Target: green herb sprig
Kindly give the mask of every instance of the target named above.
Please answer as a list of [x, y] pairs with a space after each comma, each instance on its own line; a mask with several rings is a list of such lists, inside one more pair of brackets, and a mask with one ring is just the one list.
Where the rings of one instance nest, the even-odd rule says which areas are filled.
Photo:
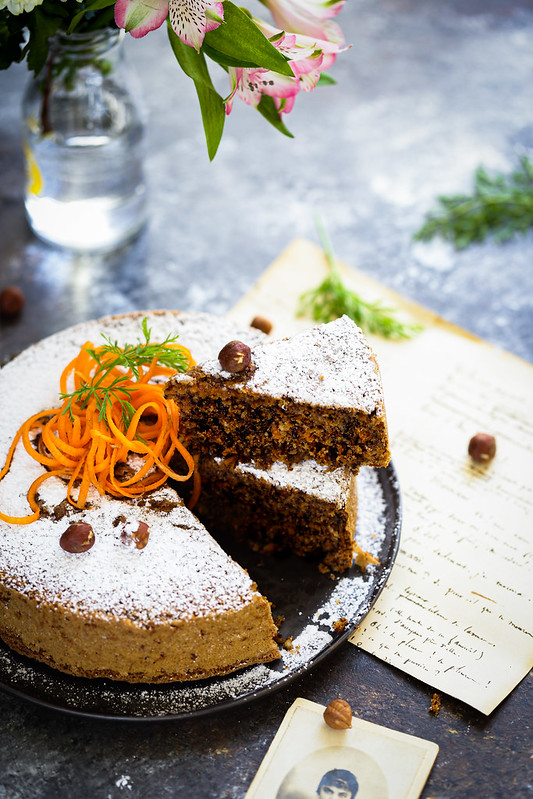
[[343, 283], [330, 240], [320, 219], [316, 219], [316, 225], [329, 268], [329, 273], [318, 287], [301, 295], [299, 304], [298, 315], [310, 315], [316, 322], [328, 322], [345, 315], [349, 317], [366, 332], [375, 333], [390, 339], [405, 339], [410, 338], [421, 330], [421, 326], [402, 323], [396, 316], [395, 310], [384, 306], [379, 302], [368, 302], [358, 294], [348, 289]]
[[460, 251], [474, 242], [482, 242], [492, 235], [495, 242], [500, 243], [508, 240], [518, 233], [525, 234], [533, 225], [533, 163], [525, 156], [521, 156], [518, 168], [508, 176], [500, 174], [492, 176], [481, 166], [475, 171], [473, 193], [437, 197], [441, 208], [427, 215], [425, 223], [414, 236], [414, 240], [427, 241], [438, 235], [449, 241]]
[[67, 401], [63, 411], [73, 419], [72, 405], [74, 401], [80, 408], [85, 408], [93, 397], [99, 412], [99, 420], [105, 420], [108, 407], [116, 402], [121, 406], [123, 424], [127, 428], [136, 410], [130, 401], [134, 388], [125, 384], [131, 380], [131, 376], [127, 373], [115, 377], [111, 382], [107, 383], [110, 373], [117, 367], [130, 371], [135, 380], [139, 379], [141, 366], [151, 364], [154, 360], [159, 364], [179, 372], [185, 372], [188, 367], [188, 359], [182, 350], [171, 346], [180, 336], [169, 336], [161, 343], [150, 342], [151, 330], [148, 326], [147, 318], [143, 318], [141, 328], [145, 340], [133, 345], [129, 344], [121, 345], [102, 334], [105, 344], [97, 350], [86, 347], [86, 351], [98, 365], [90, 381], [71, 393], [62, 393], [60, 397], [62, 401]]

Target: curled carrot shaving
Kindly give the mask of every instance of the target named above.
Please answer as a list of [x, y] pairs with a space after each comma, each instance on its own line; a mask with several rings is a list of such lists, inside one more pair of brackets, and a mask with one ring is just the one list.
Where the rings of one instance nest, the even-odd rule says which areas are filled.
[[[8, 451], [6, 462], [0, 473], [1, 481], [10, 469], [17, 445], [21, 442], [26, 453], [46, 469], [29, 487], [26, 498], [33, 513], [19, 517], [0, 512], [0, 520], [11, 524], [26, 525], [39, 519], [40, 511], [36, 496], [39, 486], [48, 478], [58, 476], [66, 481], [66, 497], [74, 507], [85, 508], [91, 485], [101, 494], [109, 494], [115, 497], [136, 498], [163, 485], [169, 478], [182, 482], [194, 475], [190, 506], [196, 501], [199, 490], [199, 481], [193, 458], [178, 438], [179, 408], [164, 396], [164, 382], [176, 370], [158, 362], [157, 358], [136, 366], [135, 371], [122, 365], [117, 365], [106, 347], [94, 348], [91, 342], [86, 342], [76, 357], [65, 368], [59, 380], [60, 394], [65, 397], [59, 407], [45, 410], [30, 417], [19, 428]], [[195, 364], [188, 350], [180, 345], [166, 344], [167, 349], [179, 349], [191, 366]], [[184, 472], [177, 472], [172, 465], [176, 460], [184, 462]]]

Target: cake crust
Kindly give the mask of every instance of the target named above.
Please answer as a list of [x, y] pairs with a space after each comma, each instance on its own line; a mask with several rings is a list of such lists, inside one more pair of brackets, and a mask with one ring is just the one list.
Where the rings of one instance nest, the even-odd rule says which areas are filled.
[[[265, 598], [257, 594], [242, 608], [199, 618], [142, 626], [127, 618], [106, 617], [98, 614], [92, 618], [56, 603], [41, 601], [37, 595], [27, 595], [3, 585], [0, 589], [0, 606], [2, 610], [2, 639], [14, 650], [69, 675], [87, 678], [104, 678], [131, 683], [162, 683], [203, 679], [227, 674], [253, 664], [270, 661], [279, 657], [279, 649], [271, 642], [278, 629], [270, 622], [270, 606]], [[264, 636], [265, 621], [270, 635]]]

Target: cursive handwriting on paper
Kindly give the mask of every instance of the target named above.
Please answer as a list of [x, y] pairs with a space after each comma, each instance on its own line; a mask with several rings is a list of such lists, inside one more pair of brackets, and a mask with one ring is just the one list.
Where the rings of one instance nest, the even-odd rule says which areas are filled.
[[[402, 489], [404, 516], [400, 551], [389, 581], [375, 607], [350, 641], [424, 681], [471, 704], [488, 714], [533, 665], [532, 596], [531, 585], [533, 494], [533, 418], [530, 408], [533, 391], [533, 368], [494, 349], [440, 329], [417, 344], [413, 370], [424, 369], [425, 391], [419, 398], [397, 400], [403, 411], [391, 433], [393, 457]], [[469, 438], [482, 430], [496, 435], [497, 453], [492, 463], [477, 465], [466, 455]], [[389, 402], [395, 402], [395, 371], [388, 375]], [[437, 335], [440, 358], [431, 362]], [[382, 368], [387, 380], [387, 357], [385, 352]], [[404, 383], [410, 364], [404, 361]]]

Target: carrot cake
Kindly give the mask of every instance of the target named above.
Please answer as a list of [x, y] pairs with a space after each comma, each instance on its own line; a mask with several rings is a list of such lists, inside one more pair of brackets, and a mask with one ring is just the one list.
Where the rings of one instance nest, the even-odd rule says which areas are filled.
[[[197, 517], [184, 504], [170, 482], [163, 487], [128, 498], [112, 496], [91, 485], [83, 508], [66, 500], [67, 482], [62, 475], [50, 477], [43, 465], [47, 447], [37, 440], [33, 444], [43, 457], [39, 463], [19, 442], [9, 468], [0, 481], [0, 513], [7, 519], [28, 514], [28, 486], [37, 483], [38, 518], [28, 524], [15, 524], [0, 519], [0, 636], [12, 649], [72, 675], [136, 682], [156, 683], [207, 678], [280, 657], [269, 603], [245, 571], [223, 551]], [[331, 472], [322, 465], [308, 461], [290, 470], [280, 462], [266, 472], [253, 463], [232, 470], [227, 463], [219, 466], [227, 483], [243, 500], [233, 504], [233, 515], [242, 519], [240, 530], [258, 546], [279, 545], [284, 532], [290, 548], [301, 555], [320, 550], [330, 568], [341, 571], [349, 566], [353, 555], [356, 506], [354, 471], [344, 466]], [[102, 334], [122, 345], [136, 339], [145, 316], [154, 342], [176, 335], [197, 362], [211, 361], [229, 340], [246, 340], [256, 353], [266, 338], [260, 331], [201, 313], [151, 312], [104, 318], [70, 328], [29, 348], [0, 370], [0, 463], [4, 462], [20, 427], [34, 415], [57, 406], [60, 374], [87, 342], [98, 343]], [[203, 518], [215, 527], [210, 500], [220, 510], [227, 497], [202, 465], [206, 489], [199, 508]], [[277, 530], [252, 533], [246, 511], [252, 496], [252, 482], [265, 504], [256, 506], [258, 515], [273, 521], [277, 502]], [[377, 371], [368, 370], [371, 377], [369, 391], [379, 409], [381, 392], [375, 385]], [[288, 522], [294, 512], [305, 524], [307, 532]], [[20, 392], [19, 387], [26, 384], [32, 375], [32, 391]], [[117, 466], [114, 478], [130, 485], [127, 473], [120, 479]], [[84, 480], [77, 486], [74, 474], [69, 482], [81, 493]], [[94, 434], [95, 441], [107, 438], [102, 429]], [[134, 455], [124, 468], [136, 470]], [[323, 370], [325, 383], [331, 381], [331, 371]], [[317, 529], [323, 525], [328, 531], [322, 536]], [[364, 408], [371, 417], [370, 400]]]
[[332, 322], [311, 328], [289, 338], [252, 345], [245, 341], [244, 345], [251, 349], [249, 366], [239, 371], [228, 371], [218, 358], [204, 362], [188, 372], [171, 377], [166, 389], [166, 396], [174, 400], [180, 408], [185, 436], [195, 454], [234, 459], [239, 462], [252, 462], [261, 467], [268, 467], [278, 460], [289, 465], [309, 458], [326, 467], [346, 467], [354, 472], [362, 465], [381, 467], [387, 465], [390, 459], [382, 384], [374, 354], [361, 330], [345, 316]]
[[[161, 488], [141, 499], [121, 500], [90, 490], [87, 505], [81, 511], [65, 501], [65, 481], [53, 476], [38, 488], [41, 516], [29, 525], [15, 525], [0, 521], [0, 636], [15, 650], [65, 672], [80, 676], [153, 683], [195, 679], [224, 674], [249, 664], [269, 661], [280, 657], [269, 603], [259, 592], [246, 572], [225, 554], [170, 487]], [[28, 349], [0, 370], [0, 459], [2, 463], [19, 427], [33, 414], [57, 406], [59, 374], [86, 341], [98, 342], [101, 332], [122, 342], [136, 340], [143, 314], [94, 321], [64, 331]], [[163, 340], [171, 330], [200, 358], [212, 356], [229, 338], [245, 334], [233, 324], [201, 314], [150, 313], [149, 320], [154, 340]], [[0, 483], [0, 508], [5, 515], [22, 516], [27, 512], [27, 488], [44, 470], [18, 445], [9, 471]], [[62, 548], [59, 541], [76, 522], [91, 536], [89, 549], [75, 554]], [[19, 390], [25, 384], [32, 375], [32, 392]], [[263, 335], [246, 329], [246, 336]]]
[[194, 511], [212, 533], [231, 531], [238, 539], [245, 540], [255, 550], [267, 553], [278, 552], [287, 549], [299, 556], [319, 557], [323, 566], [336, 572], [342, 572], [352, 566], [355, 546], [354, 539], [357, 516], [357, 497], [356, 474], [345, 468], [330, 470], [311, 460], [303, 461], [291, 468], [279, 461], [267, 469], [261, 469], [252, 464], [234, 464], [220, 459], [204, 459], [198, 464], [203, 488]]

